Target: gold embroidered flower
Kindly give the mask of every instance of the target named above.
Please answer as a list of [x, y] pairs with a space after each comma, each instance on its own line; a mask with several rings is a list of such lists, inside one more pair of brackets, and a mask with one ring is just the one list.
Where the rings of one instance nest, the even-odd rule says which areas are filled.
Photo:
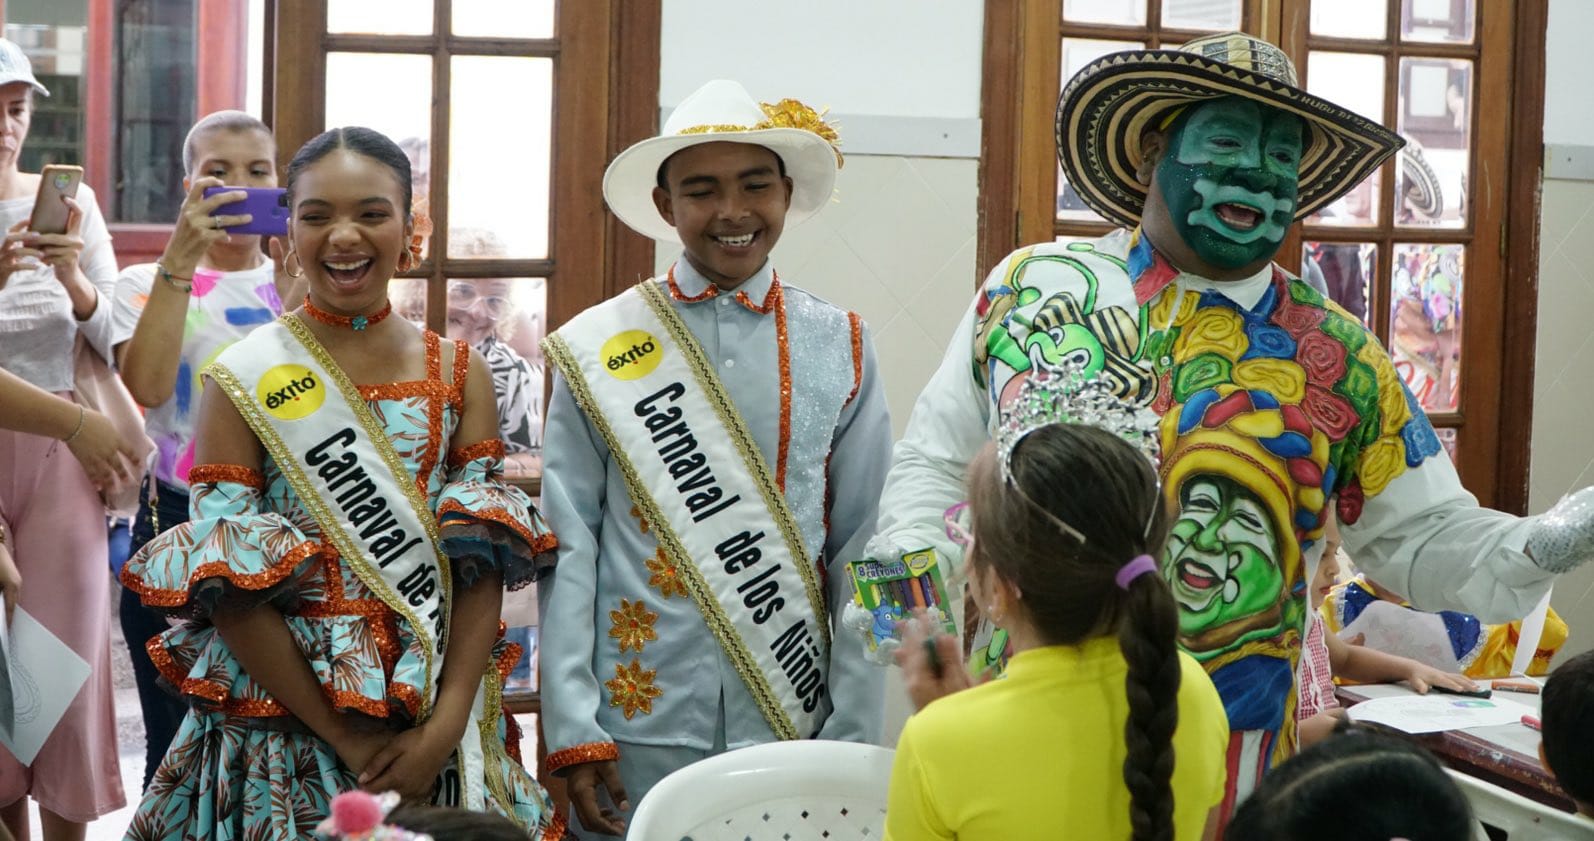
[[633, 505], [630, 510], [630, 515], [638, 521], [639, 529], [641, 533], [645, 535], [649, 533], [650, 529], [648, 523], [642, 516], [642, 514], [638, 506]]
[[657, 670], [642, 669], [638, 658], [633, 658], [629, 666], [616, 664], [616, 676], [604, 684], [611, 694], [610, 707], [621, 707], [625, 718], [630, 721], [638, 711], [646, 715], [651, 715], [653, 700], [661, 696], [663, 692], [653, 683]]
[[609, 636], [619, 641], [619, 649], [623, 654], [629, 647], [640, 653], [646, 642], [658, 640], [657, 634], [653, 627], [660, 614], [647, 610], [642, 600], [634, 602], [621, 598], [619, 610], [611, 610], [609, 614], [612, 624]]
[[836, 154], [838, 169], [844, 165], [844, 160], [839, 148], [839, 135], [834, 127], [823, 119], [824, 114], [795, 99], [787, 98], [773, 104], [761, 102], [761, 107], [766, 115], [766, 120], [754, 127], [757, 129], [780, 128], [793, 128], [812, 132], [828, 142]]
[[661, 548], [655, 556], [646, 560], [645, 565], [651, 574], [648, 585], [657, 588], [665, 599], [679, 594], [684, 597], [688, 594], [677, 567], [667, 559]]

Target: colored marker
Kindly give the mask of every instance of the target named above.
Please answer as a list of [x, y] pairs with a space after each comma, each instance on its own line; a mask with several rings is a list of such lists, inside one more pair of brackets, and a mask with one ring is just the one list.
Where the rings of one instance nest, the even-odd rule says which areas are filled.
[[1535, 731], [1541, 731], [1541, 725], [1540, 721], [1537, 717], [1530, 715], [1523, 715], [1520, 720], [1522, 724]]
[[1497, 680], [1492, 683], [1492, 687], [1497, 690], [1536, 695], [1542, 693], [1539, 685], [1529, 681]]

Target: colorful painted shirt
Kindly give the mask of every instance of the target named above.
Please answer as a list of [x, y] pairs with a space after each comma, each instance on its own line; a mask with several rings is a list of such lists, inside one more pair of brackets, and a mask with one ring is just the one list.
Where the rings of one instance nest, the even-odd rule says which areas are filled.
[[[146, 431], [159, 450], [154, 470], [157, 480], [179, 488], [188, 488], [187, 472], [193, 465], [195, 423], [201, 387], [199, 372], [226, 348], [259, 326], [273, 321], [284, 310], [275, 285], [273, 264], [267, 261], [257, 268], [236, 272], [220, 272], [204, 269], [195, 270], [179, 357], [178, 375], [172, 398], [146, 412]], [[157, 276], [154, 263], [130, 266], [123, 270], [117, 282], [112, 334], [113, 347], [131, 339]]]
[[[1499, 624], [1485, 624], [1473, 615], [1457, 611], [1443, 610], [1437, 612], [1443, 624], [1455, 662], [1427, 662], [1436, 668], [1455, 669], [1472, 678], [1509, 678], [1520, 637], [1522, 621]], [[1362, 574], [1332, 589], [1319, 609], [1322, 621], [1335, 634], [1358, 619], [1368, 606], [1382, 599], [1409, 606], [1406, 602], [1380, 593]], [[1569, 627], [1552, 607], [1547, 615], [1540, 639], [1528, 669], [1530, 675], [1548, 675], [1551, 659], [1569, 637]]]
[[944, 509], [962, 499], [965, 467], [996, 429], [998, 411], [1031, 371], [1074, 359], [1112, 382], [1122, 396], [1161, 414], [1163, 492], [1178, 511], [1162, 567], [1181, 609], [1180, 643], [1207, 669], [1224, 700], [1232, 726], [1230, 798], [1249, 792], [1260, 774], [1294, 750], [1297, 664], [1307, 609], [1306, 588], [1322, 550], [1320, 538], [1331, 503], [1341, 519], [1345, 546], [1364, 566], [1403, 586], [1421, 603], [1508, 616], [1526, 615], [1551, 580], [1522, 552], [1528, 521], [1484, 509], [1465, 491], [1426, 417], [1416, 407], [1379, 342], [1348, 313], [1272, 265], [1250, 278], [1221, 283], [1178, 272], [1138, 234], [1121, 230], [1093, 242], [1045, 243], [1015, 251], [994, 268], [915, 408], [885, 491], [880, 531], [899, 547], [931, 544], [950, 557], [960, 557], [941, 527]]

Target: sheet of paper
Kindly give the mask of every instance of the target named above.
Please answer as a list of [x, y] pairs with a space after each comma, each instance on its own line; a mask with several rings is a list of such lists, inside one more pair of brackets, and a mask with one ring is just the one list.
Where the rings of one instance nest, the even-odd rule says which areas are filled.
[[29, 765], [89, 676], [90, 668], [86, 662], [30, 615], [20, 607], [15, 610], [5, 651], [10, 690], [5, 697], [10, 707], [11, 727], [0, 727], [0, 740], [23, 765]]
[[1520, 631], [1518, 644], [1513, 658], [1512, 675], [1526, 675], [1542, 638], [1553, 591], [1553, 586], [1523, 621]]
[[1339, 632], [1341, 639], [1349, 640], [1358, 635], [1365, 636], [1361, 644], [1371, 649], [1416, 660], [1447, 672], [1459, 672], [1460, 668], [1443, 621], [1440, 615], [1413, 610], [1390, 602], [1376, 601], [1367, 606], [1358, 617]]
[[1497, 697], [1486, 699], [1432, 693], [1424, 696], [1414, 695], [1379, 698], [1363, 702], [1350, 708], [1347, 713], [1355, 721], [1376, 723], [1414, 734], [1494, 726], [1520, 722], [1522, 716], [1534, 714], [1534, 708], [1513, 701]]

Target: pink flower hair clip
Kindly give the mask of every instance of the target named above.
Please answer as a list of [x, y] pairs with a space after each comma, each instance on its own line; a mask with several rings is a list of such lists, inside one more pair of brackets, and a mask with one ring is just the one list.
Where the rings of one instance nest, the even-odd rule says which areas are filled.
[[401, 827], [384, 824], [383, 820], [401, 801], [400, 795], [391, 791], [376, 795], [364, 791], [356, 790], [336, 795], [331, 804], [331, 815], [316, 827], [317, 834], [342, 841], [434, 841], [429, 834], [412, 832]]

